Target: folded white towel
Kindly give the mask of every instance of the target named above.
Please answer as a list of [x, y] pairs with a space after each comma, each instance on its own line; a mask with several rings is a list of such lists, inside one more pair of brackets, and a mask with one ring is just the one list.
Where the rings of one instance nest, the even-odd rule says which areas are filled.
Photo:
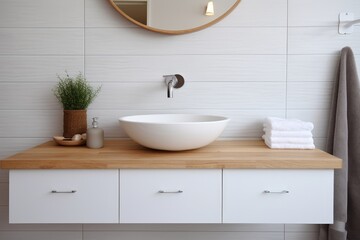
[[302, 137], [297, 138], [285, 137], [270, 137], [266, 135], [263, 135], [262, 138], [268, 142], [272, 144], [314, 144], [313, 138], [312, 137], [308, 137], [300, 138]]
[[289, 144], [281, 143], [269, 143], [269, 142], [265, 140], [265, 144], [270, 148], [275, 149], [315, 149], [315, 145], [313, 144], [295, 144], [287, 143]]
[[272, 117], [270, 117], [265, 120], [264, 127], [268, 129], [280, 131], [301, 131], [305, 130], [309, 131], [313, 130], [314, 126], [313, 123], [309, 122], [305, 122], [297, 119], [287, 119]]
[[294, 138], [300, 137], [298, 138], [305, 137], [313, 137], [312, 132], [307, 130], [299, 131], [283, 131], [273, 130], [266, 128], [264, 128], [265, 135], [269, 136], [270, 137], [296, 137]]

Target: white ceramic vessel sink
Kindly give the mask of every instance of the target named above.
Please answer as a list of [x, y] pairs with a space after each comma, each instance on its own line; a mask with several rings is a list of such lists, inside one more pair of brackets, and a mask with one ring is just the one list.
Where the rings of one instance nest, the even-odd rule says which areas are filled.
[[201, 115], [189, 114], [155, 114], [151, 115], [141, 115], [127, 116], [119, 119], [121, 126], [131, 139], [140, 144], [146, 147], [160, 150], [179, 151], [200, 148], [209, 144], [215, 140], [223, 131], [230, 119], [220, 116]]

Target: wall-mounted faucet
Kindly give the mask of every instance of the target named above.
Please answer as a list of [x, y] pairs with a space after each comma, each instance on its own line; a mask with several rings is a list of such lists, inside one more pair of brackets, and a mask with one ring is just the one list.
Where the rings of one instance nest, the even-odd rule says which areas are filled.
[[179, 74], [174, 74], [176, 75], [166, 75], [162, 76], [165, 78], [165, 83], [167, 86], [167, 97], [169, 98], [173, 98], [173, 89], [176, 88], [181, 88], [184, 84], [185, 81], [183, 77]]

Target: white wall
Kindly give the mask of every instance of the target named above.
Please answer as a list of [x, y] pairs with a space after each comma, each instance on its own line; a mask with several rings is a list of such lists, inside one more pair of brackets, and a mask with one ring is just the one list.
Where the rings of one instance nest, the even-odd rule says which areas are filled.
[[[105, 0], [0, 0], [0, 159], [47, 140], [54, 135], [62, 133], [62, 111], [52, 94], [51, 89], [57, 80], [54, 74], [61, 73], [66, 69], [72, 74], [82, 70], [91, 83], [104, 85], [101, 94], [89, 110], [89, 117], [99, 116], [108, 137], [124, 137], [116, 118], [130, 114], [168, 112], [190, 112], [219, 114], [229, 116], [232, 120], [222, 137], [241, 138], [259, 138], [261, 134], [261, 122], [265, 116], [296, 117], [314, 122], [317, 146], [324, 147], [332, 84], [335, 74], [339, 51], [343, 46], [350, 45], [357, 55], [358, 65], [360, 61], [360, 26], [353, 35], [341, 36], [337, 34], [338, 12], [351, 11], [360, 18], [360, 0], [243, 0], [235, 11], [223, 21], [208, 29], [187, 35], [173, 36], [161, 35], [143, 30], [123, 20]], [[200, 239], [305, 240], [316, 239], [318, 226], [296, 225], [195, 225], [11, 225], [7, 225], [7, 171], [0, 171], [0, 239], [9, 240], [49, 239], [53, 240], [140, 239]], [[180, 73], [186, 78], [186, 84], [182, 89], [174, 91], [174, 99], [167, 99], [162, 74]]]

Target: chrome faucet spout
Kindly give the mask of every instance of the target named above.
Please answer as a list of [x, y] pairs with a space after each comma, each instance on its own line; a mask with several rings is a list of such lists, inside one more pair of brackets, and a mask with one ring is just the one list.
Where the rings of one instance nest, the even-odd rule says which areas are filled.
[[184, 84], [184, 79], [181, 75], [177, 74], [173, 75], [166, 75], [162, 76], [165, 78], [165, 83], [167, 86], [167, 97], [169, 98], [173, 98], [173, 89], [176, 88], [181, 88]]
[[169, 98], [173, 98], [173, 92], [174, 86], [177, 82], [178, 81], [173, 79], [169, 81], [167, 85], [167, 97]]

